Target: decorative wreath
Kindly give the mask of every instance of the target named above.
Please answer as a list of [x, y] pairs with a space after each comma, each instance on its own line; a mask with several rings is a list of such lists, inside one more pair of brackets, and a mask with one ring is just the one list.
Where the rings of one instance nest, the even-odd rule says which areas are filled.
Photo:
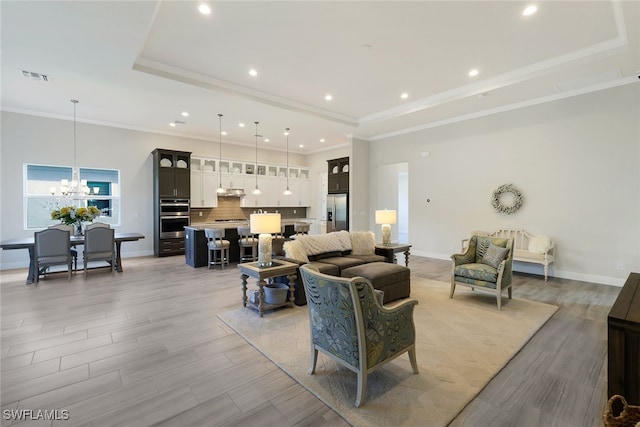
[[[493, 207], [497, 212], [507, 214], [511, 214], [517, 211], [522, 205], [523, 197], [517, 188], [512, 184], [504, 184], [497, 188], [493, 193], [491, 203]], [[513, 194], [514, 198], [513, 203], [507, 206], [502, 204], [500, 200], [503, 193], [509, 193]]]

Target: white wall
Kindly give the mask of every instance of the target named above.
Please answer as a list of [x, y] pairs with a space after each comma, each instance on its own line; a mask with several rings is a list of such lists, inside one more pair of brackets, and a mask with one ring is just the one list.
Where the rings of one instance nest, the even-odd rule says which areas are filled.
[[350, 215], [349, 229], [353, 231], [361, 231], [372, 230], [370, 223], [373, 214], [370, 210], [369, 193], [369, 142], [353, 138], [351, 142], [351, 148], [349, 170], [349, 193]]
[[[122, 225], [118, 228], [118, 232], [139, 232], [147, 236], [143, 241], [122, 244], [122, 252], [125, 257], [153, 254], [153, 218], [152, 151], [156, 148], [190, 151], [197, 155], [218, 158], [220, 143], [88, 124], [77, 122], [77, 165], [86, 167], [120, 169], [122, 185]], [[73, 166], [73, 121], [68, 121], [14, 113], [2, 112], [2, 121], [0, 153], [1, 168], [0, 177], [0, 240], [33, 236], [33, 231], [24, 230], [23, 217], [23, 163]], [[28, 263], [28, 250], [2, 250], [0, 254], [0, 267], [5, 268], [27, 267]], [[255, 162], [255, 148], [223, 144], [222, 157]], [[259, 148], [258, 162], [286, 164], [286, 153]], [[289, 160], [290, 165], [308, 166], [304, 155], [290, 153]]]
[[[412, 253], [445, 259], [460, 249], [460, 240], [474, 230], [493, 230], [503, 227], [525, 229], [534, 234], [547, 234], [557, 242], [557, 258], [552, 270], [552, 276], [621, 285], [631, 271], [640, 271], [640, 84], [634, 84], [378, 141], [371, 143], [370, 183], [376, 185], [375, 173], [378, 165], [409, 161], [409, 241], [413, 244]], [[513, 215], [497, 214], [490, 205], [491, 192], [504, 183], [513, 183], [525, 197], [523, 207]], [[541, 266], [516, 265], [516, 269], [541, 273]], [[431, 152], [427, 158], [420, 155], [425, 151]]]

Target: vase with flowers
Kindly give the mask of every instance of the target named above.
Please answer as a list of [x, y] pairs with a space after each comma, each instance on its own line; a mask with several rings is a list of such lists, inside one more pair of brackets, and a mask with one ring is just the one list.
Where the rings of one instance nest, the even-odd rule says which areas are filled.
[[64, 224], [74, 226], [74, 235], [82, 235], [83, 233], [82, 223], [88, 221], [92, 221], [101, 215], [101, 210], [94, 206], [83, 207], [67, 206], [62, 207], [51, 211], [51, 218], [55, 220], [59, 220]]

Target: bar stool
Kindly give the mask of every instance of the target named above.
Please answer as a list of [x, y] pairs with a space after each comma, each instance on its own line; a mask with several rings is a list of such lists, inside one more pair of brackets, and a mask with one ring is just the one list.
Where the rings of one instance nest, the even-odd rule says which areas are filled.
[[[238, 243], [240, 248], [240, 261], [243, 262], [248, 261], [252, 262], [257, 260], [258, 238], [254, 237], [256, 236], [250, 232], [250, 227], [238, 227], [237, 230], [239, 237]], [[246, 251], [251, 248], [251, 252], [250, 254]]]
[[229, 264], [229, 253], [230, 243], [228, 240], [224, 240], [225, 234], [225, 229], [215, 229], [205, 228], [205, 235], [208, 241], [208, 267], [210, 270], [212, 265], [221, 265], [221, 268]]
[[307, 223], [294, 223], [294, 230], [295, 234], [291, 236], [290, 237], [290, 238], [295, 239], [295, 237], [299, 235], [308, 234], [310, 229], [310, 225]]

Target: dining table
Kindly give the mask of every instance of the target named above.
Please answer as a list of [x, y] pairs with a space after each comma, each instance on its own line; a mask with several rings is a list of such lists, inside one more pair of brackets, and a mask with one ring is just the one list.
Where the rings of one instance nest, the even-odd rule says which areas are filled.
[[[30, 257], [29, 270], [26, 284], [31, 284], [35, 282], [37, 272], [36, 269], [34, 245], [35, 247], [35, 241], [34, 237], [21, 238], [9, 239], [0, 242], [0, 248], [4, 250], [8, 250], [27, 249]], [[144, 234], [128, 232], [126, 233], [115, 233], [114, 238], [116, 253], [116, 272], [123, 272], [121, 256], [121, 248], [122, 242], [126, 242], [137, 241], [145, 238]], [[70, 238], [70, 247], [84, 245], [85, 241], [84, 235], [72, 235]]]

